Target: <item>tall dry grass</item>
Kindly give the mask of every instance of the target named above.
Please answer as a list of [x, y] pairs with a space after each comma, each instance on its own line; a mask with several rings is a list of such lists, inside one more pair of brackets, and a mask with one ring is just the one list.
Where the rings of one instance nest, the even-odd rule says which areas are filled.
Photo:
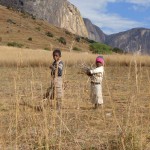
[[[150, 134], [149, 126], [150, 122], [150, 106], [149, 102], [150, 94], [149, 86], [150, 80], [150, 71], [148, 66], [149, 58], [148, 56], [136, 56], [118, 55], [104, 56], [106, 64], [105, 75], [103, 82], [103, 87], [104, 105], [101, 109], [93, 110], [89, 97], [90, 93], [89, 82], [88, 78], [84, 75], [80, 73], [77, 64], [83, 63], [92, 64], [95, 60], [96, 55], [92, 55], [87, 53], [74, 53], [62, 52], [62, 58], [66, 63], [64, 78], [67, 82], [67, 84], [63, 101], [63, 107], [59, 112], [54, 107], [51, 109], [50, 105], [41, 99], [49, 84], [50, 78], [50, 72], [42, 66], [48, 66], [52, 60], [52, 52], [41, 50], [31, 50], [1, 47], [0, 64], [4, 67], [0, 67], [0, 82], [1, 80], [0, 95], [1, 99], [0, 104], [0, 149], [14, 149], [18, 150], [23, 149], [28, 150], [32, 149], [37, 150], [149, 150], [150, 146], [149, 144]], [[44, 110], [37, 109], [40, 105]], [[148, 65], [141, 64], [145, 62]]]
[[[6, 46], [1, 46], [0, 49], [0, 66], [18, 66], [22, 67], [31, 66], [49, 66], [50, 62], [53, 61], [51, 55], [52, 57], [52, 51], [40, 50], [24, 49], [16, 48], [4, 47]], [[134, 64], [135, 60], [137, 63], [137, 65], [144, 66], [150, 66], [150, 58], [149, 56], [131, 55], [104, 55], [105, 62], [106, 66], [114, 66], [112, 65], [119, 66], [129, 66], [133, 64]], [[99, 56], [95, 54], [91, 54], [87, 52], [62, 52], [62, 58], [63, 60], [66, 64], [71, 66], [71, 65], [83, 63], [85, 62], [91, 64], [94, 62], [96, 56]]]

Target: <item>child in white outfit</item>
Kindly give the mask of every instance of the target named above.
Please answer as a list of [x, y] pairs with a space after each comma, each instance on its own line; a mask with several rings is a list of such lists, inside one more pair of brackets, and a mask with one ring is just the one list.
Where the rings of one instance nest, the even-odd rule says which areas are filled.
[[104, 70], [104, 60], [102, 56], [98, 56], [96, 59], [96, 68], [94, 69], [90, 69], [92, 70], [87, 71], [87, 75], [90, 76], [91, 80], [91, 92], [90, 97], [91, 95], [91, 101], [93, 105], [94, 103], [95, 109], [99, 107], [98, 106], [103, 104], [102, 88], [102, 82]]

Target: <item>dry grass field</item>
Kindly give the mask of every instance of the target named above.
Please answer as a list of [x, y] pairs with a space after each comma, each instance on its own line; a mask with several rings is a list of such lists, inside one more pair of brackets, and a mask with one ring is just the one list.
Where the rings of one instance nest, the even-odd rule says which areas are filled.
[[[85, 53], [62, 52], [62, 59], [65, 63], [64, 76], [65, 88], [64, 92], [63, 107], [60, 112], [53, 107], [52, 109], [48, 104], [43, 108], [44, 103], [42, 100], [42, 96], [49, 85], [51, 77], [48, 66], [52, 61], [51, 52], [42, 50], [29, 50], [4, 47], [0, 47], [0, 98], [0, 149], [9, 150], [94, 150], [150, 150], [150, 67], [150, 58], [147, 56], [138, 56], [118, 55], [104, 56], [106, 64], [105, 67], [105, 73], [103, 81], [103, 88], [104, 104], [103, 108], [95, 110], [91, 104], [89, 95], [90, 91], [90, 82], [87, 76], [81, 73], [80, 68], [80, 64], [83, 63], [90, 65], [94, 62], [96, 55]], [[36, 106], [40, 105], [44, 110], [39, 110]]]

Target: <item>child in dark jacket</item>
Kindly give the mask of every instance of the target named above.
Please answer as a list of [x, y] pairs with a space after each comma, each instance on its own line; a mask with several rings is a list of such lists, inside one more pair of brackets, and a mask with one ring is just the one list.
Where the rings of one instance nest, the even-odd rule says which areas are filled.
[[50, 65], [51, 73], [52, 80], [51, 81], [51, 85], [47, 90], [46, 94], [44, 95], [44, 99], [47, 98], [52, 99], [50, 100], [55, 99], [56, 101], [56, 106], [59, 110], [61, 107], [62, 102], [63, 90], [63, 77], [62, 79], [63, 71], [63, 63], [61, 59], [60, 60], [61, 56], [61, 51], [59, 49], [55, 49], [53, 52], [53, 56], [54, 62]]

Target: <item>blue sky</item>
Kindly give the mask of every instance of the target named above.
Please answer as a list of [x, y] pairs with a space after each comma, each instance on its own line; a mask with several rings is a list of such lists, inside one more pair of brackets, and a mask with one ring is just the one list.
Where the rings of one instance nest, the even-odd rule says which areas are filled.
[[125, 31], [129, 29], [139, 27], [150, 28], [150, 0], [68, 0], [77, 7], [81, 13], [82, 17], [89, 18], [93, 23], [94, 24], [98, 26], [102, 29], [104, 33], [109, 34], [117, 33], [123, 31]]

